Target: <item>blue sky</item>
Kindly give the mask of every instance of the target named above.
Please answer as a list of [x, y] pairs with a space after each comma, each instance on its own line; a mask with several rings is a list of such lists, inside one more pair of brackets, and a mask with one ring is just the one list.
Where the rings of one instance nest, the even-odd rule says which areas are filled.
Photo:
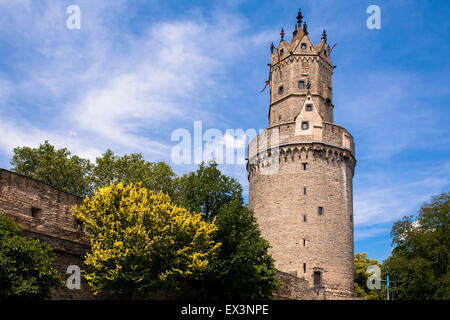
[[[313, 43], [319, 42], [323, 28], [327, 30], [329, 44], [338, 43], [332, 54], [332, 61], [337, 66], [333, 78], [335, 122], [347, 128], [355, 138], [357, 165], [354, 180], [355, 252], [368, 252], [369, 257], [384, 260], [391, 251], [389, 233], [393, 222], [405, 215], [415, 214], [422, 203], [431, 196], [449, 190], [450, 174], [448, 87], [449, 19], [449, 1], [274, 1], [112, 1], [105, 0], [63, 1], [0, 0], [0, 167], [8, 169], [14, 146], [37, 146], [46, 139], [58, 147], [67, 147], [74, 153], [93, 160], [108, 148], [120, 154], [142, 152], [148, 160], [170, 161], [171, 150], [176, 143], [171, 140], [171, 133], [179, 127], [193, 131], [193, 121], [201, 120], [204, 129], [259, 129], [267, 126], [268, 92], [260, 93], [268, 74], [269, 44], [273, 41], [277, 46], [281, 27], [285, 29], [289, 40], [300, 5]], [[66, 8], [73, 3], [81, 8], [81, 29], [69, 30], [66, 26]], [[370, 30], [366, 27], [367, 7], [373, 3], [381, 8], [381, 30]], [[244, 164], [221, 165], [224, 172], [238, 179], [248, 193], [248, 185]], [[174, 171], [180, 174], [196, 166], [172, 164]]]

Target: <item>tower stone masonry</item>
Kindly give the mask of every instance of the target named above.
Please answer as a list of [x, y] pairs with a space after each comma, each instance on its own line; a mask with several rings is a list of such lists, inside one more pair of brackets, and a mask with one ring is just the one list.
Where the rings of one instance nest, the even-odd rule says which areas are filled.
[[320, 43], [315, 45], [309, 40], [306, 22], [302, 24], [302, 16], [300, 11], [291, 41], [286, 42], [283, 29], [278, 47], [271, 45], [269, 86], [270, 90], [269, 125], [263, 132], [249, 143], [247, 168], [249, 183], [249, 206], [254, 212], [263, 236], [272, 246], [271, 251], [277, 269], [307, 280], [310, 288], [322, 293], [327, 299], [350, 298], [353, 294], [353, 192], [352, 181], [356, 164], [353, 137], [347, 130], [333, 122], [332, 79], [334, 68], [330, 56], [332, 49], [327, 42], [327, 35], [324, 29]]

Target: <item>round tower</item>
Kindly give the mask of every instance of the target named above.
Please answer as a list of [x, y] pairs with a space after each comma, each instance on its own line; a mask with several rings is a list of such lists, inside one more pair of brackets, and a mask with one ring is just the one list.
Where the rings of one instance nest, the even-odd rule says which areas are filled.
[[254, 212], [263, 235], [271, 244], [271, 251], [277, 269], [307, 279], [311, 287], [323, 298], [341, 298], [351, 297], [353, 292], [353, 212], [352, 181], [356, 162], [355, 158], [353, 138], [347, 130], [333, 122], [332, 81], [333, 65], [330, 58], [331, 49], [327, 42], [327, 35], [324, 29], [321, 41], [316, 45], [312, 44], [308, 36], [307, 25], [299, 11], [292, 39], [288, 44], [283, 29], [278, 47], [271, 46], [270, 74], [269, 79], [270, 94], [269, 127], [249, 143], [248, 151], [249, 206]]

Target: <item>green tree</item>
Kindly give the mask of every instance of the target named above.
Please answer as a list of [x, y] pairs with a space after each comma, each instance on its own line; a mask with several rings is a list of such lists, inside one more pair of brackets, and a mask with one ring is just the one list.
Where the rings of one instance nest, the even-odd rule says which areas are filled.
[[28, 239], [20, 236], [21, 229], [9, 218], [0, 214], [0, 299], [10, 298], [45, 299], [49, 298], [51, 289], [60, 287], [62, 283], [59, 272], [52, 267], [55, 255], [50, 247], [37, 240]]
[[217, 167], [217, 163], [213, 161], [207, 164], [201, 163], [197, 171], [186, 174], [180, 177], [177, 182], [178, 190], [176, 200], [189, 210], [197, 212], [202, 212], [205, 219], [210, 220], [215, 218], [219, 213], [221, 208], [233, 199], [237, 197], [242, 201], [242, 186], [234, 179], [222, 174]]
[[382, 282], [380, 289], [369, 289], [367, 286], [367, 279], [373, 274], [367, 272], [367, 268], [372, 265], [380, 266], [380, 275], [381, 279], [385, 279], [385, 274], [383, 266], [375, 259], [371, 259], [367, 257], [367, 253], [355, 253], [354, 258], [354, 296], [357, 297], [366, 298], [372, 300], [377, 300], [384, 299], [386, 296], [385, 284]]
[[18, 147], [14, 149], [11, 162], [12, 170], [20, 174], [42, 181], [59, 189], [76, 195], [83, 196], [89, 194], [91, 189], [90, 182], [90, 177], [92, 166], [88, 160], [79, 157], [75, 155], [72, 156], [70, 151], [65, 148], [57, 149], [47, 141], [46, 141], [37, 148], [23, 147]]
[[276, 272], [273, 259], [268, 253], [269, 243], [262, 238], [253, 214], [243, 203], [241, 186], [233, 179], [223, 175], [214, 161], [206, 165], [202, 163], [197, 171], [182, 176], [179, 180], [179, 188], [178, 201], [184, 206], [192, 210], [201, 211], [207, 220], [215, 219], [219, 231], [215, 234], [215, 241], [222, 243], [217, 259], [210, 263], [203, 278], [194, 284], [204, 290], [204, 297], [211, 299], [215, 298], [230, 299], [266, 299], [272, 297], [272, 293], [280, 283], [275, 279]]
[[82, 271], [95, 295], [101, 292], [129, 296], [141, 296], [162, 287], [179, 288], [189, 279], [200, 277], [202, 273], [215, 256], [220, 244], [212, 241], [217, 228], [214, 224], [203, 221], [200, 214], [193, 213], [172, 203], [168, 195], [161, 193], [157, 194], [142, 187], [140, 183], [125, 186], [120, 183], [99, 189], [92, 198], [87, 197], [81, 207], [75, 207], [75, 217], [85, 224], [90, 233], [91, 253], [86, 254], [85, 263], [87, 269]]
[[437, 299], [450, 299], [449, 249], [449, 240], [450, 234], [448, 228], [450, 202], [448, 193], [444, 193], [438, 196], [432, 197], [430, 201], [422, 205], [416, 218], [412, 216], [404, 217], [393, 225], [391, 232], [394, 247], [391, 256], [385, 261], [385, 265], [389, 272], [390, 279], [397, 282], [396, 295], [398, 299], [418, 299], [422, 300]]
[[96, 163], [92, 173], [93, 188], [96, 189], [108, 186], [112, 183], [122, 182], [126, 184], [141, 182], [143, 187], [158, 192], [162, 191], [172, 197], [175, 195], [175, 174], [169, 166], [163, 162], [149, 162], [144, 159], [142, 154], [133, 153], [128, 155], [120, 156], [115, 155], [109, 148], [102, 156], [97, 158]]

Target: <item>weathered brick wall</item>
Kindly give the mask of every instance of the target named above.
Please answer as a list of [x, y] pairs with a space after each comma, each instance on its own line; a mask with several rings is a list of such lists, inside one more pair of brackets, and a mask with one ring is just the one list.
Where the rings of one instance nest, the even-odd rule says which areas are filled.
[[[22, 227], [24, 236], [37, 239], [51, 246], [57, 256], [53, 266], [61, 272], [61, 277], [65, 281], [70, 274], [65, 274], [69, 265], [83, 266], [83, 258], [89, 247], [84, 238], [84, 233], [76, 231], [76, 223], [73, 213], [72, 206], [82, 204], [82, 198], [56, 189], [42, 182], [0, 168], [0, 214], [10, 217]], [[53, 292], [52, 297], [56, 299], [90, 299], [94, 298], [90, 292], [87, 282], [82, 277], [81, 289], [61, 289]], [[31, 208], [34, 208], [36, 216], [31, 216]]]

